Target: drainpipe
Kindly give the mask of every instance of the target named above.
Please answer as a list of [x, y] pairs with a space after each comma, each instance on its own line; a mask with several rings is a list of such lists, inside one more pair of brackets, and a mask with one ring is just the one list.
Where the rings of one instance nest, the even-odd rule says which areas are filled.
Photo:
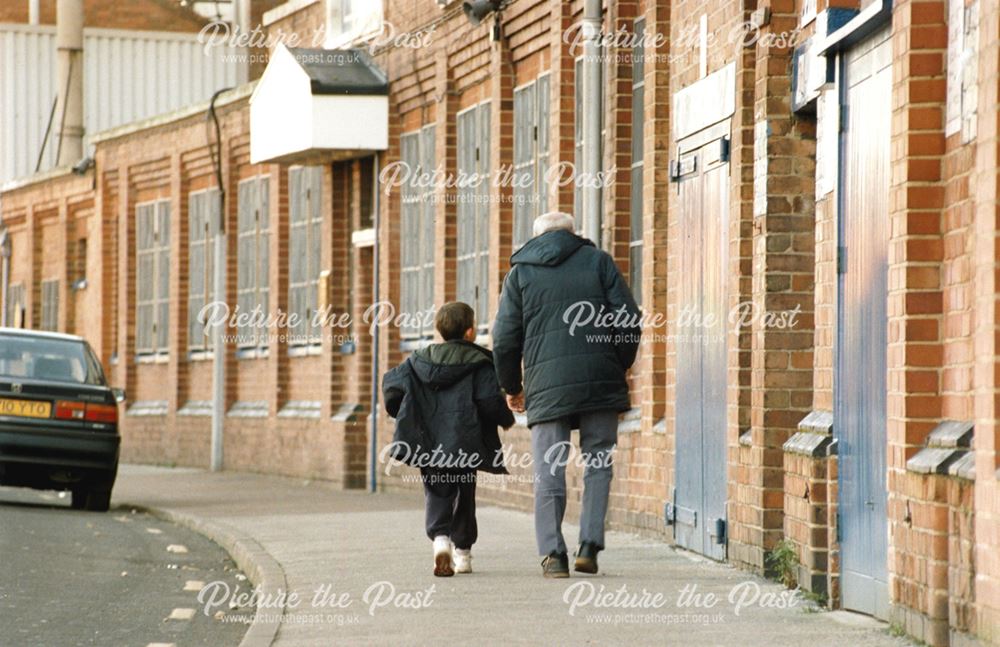
[[0, 327], [10, 326], [12, 322], [7, 322], [8, 312], [8, 291], [11, 251], [11, 246], [8, 229], [2, 229], [0, 232]]
[[[215, 108], [216, 101], [221, 93], [232, 88], [217, 90], [211, 97], [208, 116], [214, 128], [217, 151], [211, 155], [217, 183], [217, 205], [218, 220], [214, 224], [213, 295], [215, 302], [226, 301], [226, 260], [227, 242], [225, 209], [226, 205], [226, 196], [222, 170], [222, 149], [221, 128]], [[227, 353], [224, 341], [224, 333], [229, 321], [218, 321], [220, 317], [215, 317], [216, 321], [212, 331], [213, 347], [213, 366], [210, 466], [212, 471], [220, 471], [223, 466], [223, 449], [226, 396], [225, 382], [226, 372], [225, 362]]]
[[57, 0], [57, 22], [56, 35], [57, 57], [57, 91], [61, 93], [59, 99], [59, 127], [57, 133], [57, 166], [73, 166], [83, 157], [83, 136], [84, 132], [83, 115], [83, 0]]
[[601, 248], [600, 196], [600, 190], [595, 181], [600, 171], [601, 157], [601, 67], [599, 41], [602, 24], [602, 0], [586, 0], [582, 22], [583, 46], [583, 130], [584, 142], [582, 154], [583, 160], [582, 174], [586, 181], [582, 189], [583, 235]]
[[[373, 331], [372, 340], [371, 371], [371, 401], [370, 408], [371, 422], [369, 456], [369, 484], [370, 492], [375, 493], [377, 489], [378, 411], [380, 382], [379, 377], [379, 341], [381, 330], [376, 326]], [[374, 194], [373, 204], [374, 212], [373, 222], [374, 234], [373, 261], [373, 304], [378, 304], [380, 300], [380, 199], [381, 193], [377, 179], [379, 172], [379, 154], [377, 151], [374, 156], [373, 188]], [[376, 313], [376, 321], [380, 317]]]

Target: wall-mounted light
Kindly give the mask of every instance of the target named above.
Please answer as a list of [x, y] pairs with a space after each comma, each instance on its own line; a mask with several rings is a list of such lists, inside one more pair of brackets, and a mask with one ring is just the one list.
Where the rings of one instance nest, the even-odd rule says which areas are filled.
[[502, 0], [470, 0], [463, 2], [463, 11], [470, 23], [474, 26], [478, 26], [486, 16], [501, 9], [503, 4]]

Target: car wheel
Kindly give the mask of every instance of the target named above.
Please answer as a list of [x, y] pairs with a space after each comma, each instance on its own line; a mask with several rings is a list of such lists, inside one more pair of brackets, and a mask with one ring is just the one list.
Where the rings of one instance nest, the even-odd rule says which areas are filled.
[[86, 508], [88, 496], [88, 490], [83, 488], [74, 488], [71, 492], [71, 508], [77, 510], [82, 510]]
[[89, 511], [102, 512], [108, 511], [110, 506], [111, 492], [111, 487], [97, 487], [88, 491], [85, 505], [85, 509]]

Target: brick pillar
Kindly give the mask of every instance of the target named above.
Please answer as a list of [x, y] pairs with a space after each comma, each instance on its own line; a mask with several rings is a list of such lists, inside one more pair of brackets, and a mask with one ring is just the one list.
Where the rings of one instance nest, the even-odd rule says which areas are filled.
[[[604, 247], [615, 259], [624, 276], [629, 276], [630, 206], [632, 147], [632, 64], [630, 59], [632, 51], [630, 47], [614, 48], [609, 46], [604, 53], [608, 60], [605, 66], [605, 83], [606, 99], [604, 121], [606, 125], [606, 135], [604, 139], [602, 169], [612, 183], [603, 190], [604, 216], [602, 224]], [[606, 29], [614, 34], [620, 30], [629, 33], [633, 32], [637, 7], [634, 1], [615, 2], [609, 6]]]
[[[754, 204], [752, 302], [753, 308], [751, 366], [751, 429], [747, 486], [739, 501], [753, 501], [745, 513], [748, 545], [735, 558], [755, 569], [763, 569], [765, 555], [783, 536], [784, 471], [782, 446], [812, 405], [813, 292], [814, 278], [814, 192], [815, 120], [797, 118], [791, 111], [792, 49], [779, 47], [763, 38], [757, 45], [754, 105], [755, 188], [766, 195], [762, 204]], [[766, 31], [772, 34], [792, 33], [799, 23], [793, 3], [773, 1]], [[798, 309], [795, 327], [785, 328], [769, 325], [766, 315], [788, 312]]]
[[976, 631], [987, 643], [1000, 644], [1000, 563], [997, 559], [997, 540], [1000, 536], [1000, 463], [1000, 427], [997, 423], [997, 341], [998, 327], [996, 303], [998, 285], [997, 266], [998, 223], [1000, 216], [998, 201], [998, 115], [998, 95], [1000, 48], [1000, 12], [996, 2], [984, 2], [979, 1], [978, 83], [978, 130], [975, 165], [973, 234], [974, 372], [974, 399], [976, 468], [975, 495], [975, 563], [976, 567], [975, 594], [977, 616]]
[[[118, 302], [115, 314], [118, 320], [118, 341], [117, 346], [118, 360], [117, 373], [119, 386], [127, 390], [130, 402], [135, 400], [136, 376], [132, 369], [134, 356], [134, 286], [135, 274], [134, 251], [136, 243], [134, 218], [130, 217], [134, 209], [135, 200], [134, 191], [130, 185], [130, 174], [127, 166], [122, 165], [118, 172], [118, 240], [123, 252], [117, 256], [118, 268]], [[113, 165], [118, 160], [111, 160]]]
[[[669, 177], [671, 120], [670, 69], [669, 61], [670, 43], [667, 37], [661, 46], [655, 47], [650, 43], [646, 47], [643, 146], [643, 269], [642, 304], [647, 313], [667, 314], [668, 202], [673, 189]], [[660, 420], [668, 421], [661, 429], [673, 424], [672, 399], [668, 398], [666, 391], [667, 378], [666, 327], [649, 330], [638, 355], [635, 371], [646, 377], [635, 398], [642, 408], [643, 426], [651, 426]], [[644, 11], [647, 35], [670, 34], [670, 8], [665, 3], [647, 2]], [[661, 461], [666, 473], [673, 470], [673, 453], [662, 452]], [[649, 336], [658, 335], [659, 340]]]
[[[569, 50], [571, 45], [564, 40], [563, 35], [573, 28], [573, 2], [550, 2], [550, 22], [551, 22], [549, 49], [550, 83], [549, 166], [553, 167], [560, 162], [574, 163], [575, 87], [575, 57], [583, 52]], [[563, 187], [552, 181], [547, 188], [549, 192], [548, 200], [549, 210], [557, 210], [572, 213], [574, 206], [574, 184], [568, 181]], [[500, 46], [494, 45], [495, 51], [513, 75], [511, 55], [508, 42], [505, 38]], [[503, 161], [508, 164], [513, 164], [513, 146]], [[512, 126], [512, 83], [510, 96], [511, 106], [511, 130]], [[575, 168], [574, 176], [580, 170]]]
[[944, 151], [942, 119], [945, 90], [943, 57], [947, 42], [944, 1], [902, 0], [894, 5], [892, 41], [894, 64], [892, 108], [889, 267], [887, 385], [887, 452], [889, 533], [888, 566], [891, 618], [912, 628], [913, 610], [927, 618], [921, 638], [933, 644], [947, 643], [947, 509], [941, 479], [906, 472], [906, 460], [918, 451], [941, 416], [940, 373], [942, 362], [942, 298], [940, 275], [942, 256], [941, 221], [944, 193], [941, 181], [941, 156]]
[[[269, 221], [270, 226], [269, 251], [270, 266], [269, 270], [270, 294], [270, 307], [272, 311], [288, 313], [288, 260], [289, 235], [288, 227], [289, 191], [288, 172], [285, 166], [273, 165], [269, 190]], [[288, 383], [288, 371], [289, 361], [286, 344], [274, 343], [266, 360], [269, 400], [269, 418], [273, 419], [288, 398], [282, 386]], [[277, 332], [287, 334], [287, 328]]]
[[[750, 468], [757, 460], [750, 446], [752, 338], [751, 327], [729, 325], [728, 329], [727, 350], [730, 375], [727, 391], [728, 412], [727, 431], [729, 488], [727, 493], [729, 526], [729, 555], [732, 562], [755, 565], [762, 564], [759, 546], [757, 512]], [[753, 292], [753, 233], [754, 229], [753, 196], [754, 130], [755, 119], [756, 47], [738, 48], [736, 59], [736, 102], [732, 125], [731, 160], [734, 169], [731, 175], [730, 197], [729, 270], [731, 276], [729, 300], [730, 311], [751, 300]], [[745, 10], [741, 18], [747, 20], [749, 14]]]

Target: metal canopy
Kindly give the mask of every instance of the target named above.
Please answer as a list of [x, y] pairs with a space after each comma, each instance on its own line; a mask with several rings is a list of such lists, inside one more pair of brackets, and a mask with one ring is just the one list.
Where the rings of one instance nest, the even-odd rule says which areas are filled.
[[311, 90], [314, 95], [388, 95], [389, 84], [387, 76], [371, 59], [364, 51], [357, 49], [334, 50], [302, 48], [287, 48], [292, 55], [309, 77]]

